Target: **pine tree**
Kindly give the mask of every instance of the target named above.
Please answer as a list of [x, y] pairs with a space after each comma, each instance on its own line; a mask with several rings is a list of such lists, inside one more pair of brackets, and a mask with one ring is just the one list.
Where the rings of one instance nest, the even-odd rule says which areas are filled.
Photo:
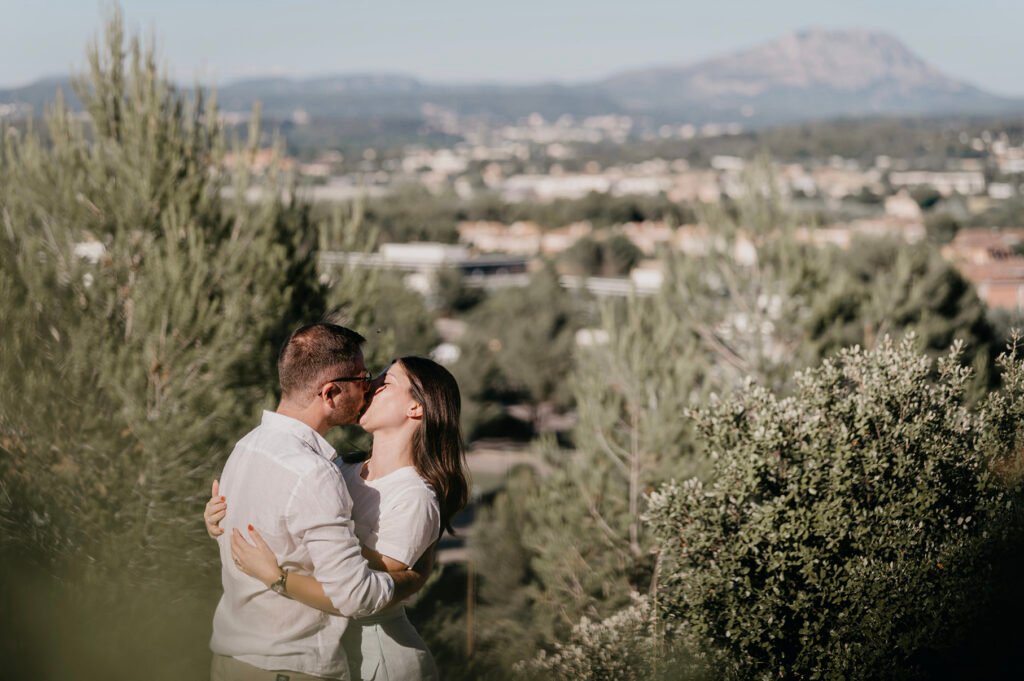
[[528, 530], [523, 535], [534, 557], [532, 567], [543, 595], [539, 600], [551, 612], [563, 632], [581, 616], [603, 617], [629, 602], [631, 592], [650, 590], [657, 561], [641, 521], [647, 491], [665, 479], [696, 474], [703, 468], [683, 413], [700, 394], [702, 370], [697, 354], [699, 339], [687, 328], [666, 295], [650, 299], [632, 299], [616, 314], [611, 306], [605, 308], [596, 343], [578, 350], [571, 381], [577, 408], [573, 453], [547, 447], [547, 455], [552, 471], [531, 494], [527, 505]]
[[727, 393], [749, 380], [776, 387], [785, 386], [794, 370], [817, 363], [818, 357], [808, 344], [805, 323], [812, 301], [830, 274], [820, 251], [796, 240], [794, 217], [786, 209], [776, 176], [767, 158], [751, 164], [744, 174], [741, 194], [727, 209], [709, 208], [703, 219], [707, 226], [693, 255], [675, 254], [668, 257], [664, 290], [687, 328], [700, 339], [699, 346], [706, 372], [703, 382], [709, 392]]
[[[216, 556], [199, 520], [211, 483], [235, 441], [257, 422], [259, 409], [274, 404], [276, 347], [293, 327], [323, 315], [326, 291], [317, 279], [317, 227], [284, 176], [272, 169], [261, 177], [249, 172], [246, 160], [262, 136], [253, 128], [248, 150], [236, 150], [237, 165], [226, 164], [227, 143], [215, 108], [198, 89], [189, 96], [161, 75], [153, 49], [125, 36], [120, 11], [114, 10], [103, 38], [89, 49], [90, 72], [75, 85], [86, 114], [77, 115], [60, 102], [23, 133], [4, 129], [0, 166], [0, 388], [0, 557], [6, 625], [3, 657], [28, 677], [133, 678], [145, 667], [148, 678], [196, 677], [204, 672], [210, 610], [217, 597]], [[374, 307], [373, 289], [358, 283], [347, 292]], [[60, 654], [27, 658], [36, 647]]]

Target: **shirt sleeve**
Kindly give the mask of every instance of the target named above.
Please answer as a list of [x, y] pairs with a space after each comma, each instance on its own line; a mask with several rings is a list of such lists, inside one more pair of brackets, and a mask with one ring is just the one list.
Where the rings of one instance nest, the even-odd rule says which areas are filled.
[[400, 494], [396, 502], [381, 512], [379, 529], [377, 536], [376, 550], [383, 555], [410, 566], [438, 539], [440, 528], [440, 512], [436, 496], [428, 489], [410, 489]]
[[394, 593], [394, 582], [387, 573], [372, 571], [363, 557], [351, 516], [352, 500], [336, 469], [331, 465], [314, 469], [302, 477], [296, 486], [288, 503], [286, 518], [289, 531], [308, 552], [313, 566], [313, 576], [322, 586], [327, 597], [341, 614], [348, 617], [363, 616], [375, 613], [388, 605]]

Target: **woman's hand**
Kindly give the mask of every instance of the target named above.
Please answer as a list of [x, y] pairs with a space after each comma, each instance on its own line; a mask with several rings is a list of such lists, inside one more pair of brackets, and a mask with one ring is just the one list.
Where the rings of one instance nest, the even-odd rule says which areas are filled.
[[255, 543], [251, 545], [237, 528], [232, 528], [231, 547], [232, 557], [236, 566], [244, 573], [257, 579], [269, 587], [281, 577], [281, 569], [278, 564], [276, 556], [253, 526], [249, 524], [248, 529], [250, 535]]
[[225, 532], [219, 526], [219, 522], [225, 517], [226, 511], [226, 501], [225, 497], [219, 495], [219, 482], [215, 479], [212, 484], [211, 497], [207, 503], [203, 515], [206, 528], [209, 536], [215, 539]]

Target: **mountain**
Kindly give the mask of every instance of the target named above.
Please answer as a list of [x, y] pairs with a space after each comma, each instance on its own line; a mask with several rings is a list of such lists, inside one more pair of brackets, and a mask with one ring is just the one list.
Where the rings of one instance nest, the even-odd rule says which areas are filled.
[[429, 104], [472, 116], [487, 116], [499, 119], [515, 119], [538, 111], [546, 116], [557, 116], [565, 113], [580, 115], [618, 110], [619, 106], [604, 94], [585, 87], [552, 83], [520, 86], [493, 84], [452, 85], [425, 82], [406, 75], [361, 74], [304, 79], [267, 79], [232, 83], [218, 89], [218, 101], [224, 110], [246, 110], [258, 98], [265, 113], [272, 116], [286, 116], [299, 107], [314, 117], [421, 117], [423, 106]]
[[[693, 64], [627, 71], [595, 82], [579, 84], [545, 83], [517, 86], [497, 84], [456, 85], [427, 82], [405, 74], [368, 73], [300, 79], [262, 78], [232, 82], [218, 89], [218, 100], [223, 111], [246, 111], [259, 99], [265, 116], [282, 120], [301, 108], [314, 119], [421, 121], [424, 107], [430, 105], [470, 116], [508, 122], [537, 111], [549, 119], [564, 114], [579, 116], [629, 113], [660, 123], [738, 122], [752, 126], [830, 118], [884, 115], [995, 115], [1024, 113], [1024, 100], [1000, 97], [947, 76], [920, 59], [894, 37], [880, 32], [815, 29], [799, 32], [762, 45]], [[13, 90], [0, 90], [0, 104], [23, 103], [40, 110], [44, 101], [51, 101], [58, 86], [67, 89], [67, 79], [51, 79]]]
[[76, 108], [78, 107], [78, 100], [74, 94], [70, 77], [62, 76], [60, 77], [50, 77], [37, 80], [27, 85], [8, 89], [0, 89], [0, 105], [12, 104], [30, 108], [37, 112], [41, 112], [46, 105], [54, 101], [58, 90], [62, 91], [69, 104]]
[[950, 78], [919, 58], [894, 37], [880, 32], [807, 30], [749, 49], [691, 65], [628, 71], [603, 80], [600, 86], [629, 111], [671, 118], [686, 112], [698, 119], [748, 118], [762, 122], [872, 115], [990, 114], [1024, 110], [1024, 102], [987, 93], [971, 85]]

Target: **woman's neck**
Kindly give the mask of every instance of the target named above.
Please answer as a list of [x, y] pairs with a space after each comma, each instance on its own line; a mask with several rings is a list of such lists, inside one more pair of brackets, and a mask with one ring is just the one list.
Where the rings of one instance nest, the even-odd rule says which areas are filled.
[[397, 430], [374, 433], [370, 457], [363, 470], [363, 476], [367, 481], [381, 478], [401, 468], [414, 465], [411, 433], [404, 430]]

